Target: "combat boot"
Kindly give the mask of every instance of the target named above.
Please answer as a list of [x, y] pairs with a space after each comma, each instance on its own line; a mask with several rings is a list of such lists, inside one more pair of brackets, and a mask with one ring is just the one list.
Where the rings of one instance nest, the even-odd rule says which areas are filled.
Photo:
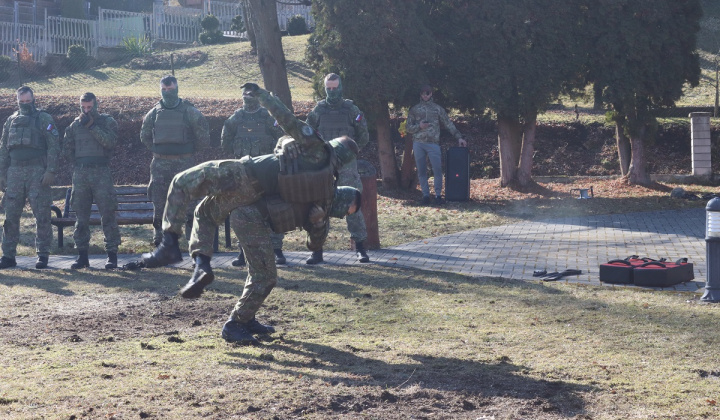
[[80, 269], [89, 267], [88, 250], [78, 250], [79, 257], [78, 255], [78, 257], [75, 261], [70, 267], [72, 269]]
[[211, 257], [201, 254], [197, 254], [195, 257], [195, 266], [193, 275], [186, 285], [181, 289], [180, 293], [183, 298], [198, 298], [203, 292], [204, 288], [214, 280], [214, 274], [212, 271], [210, 263]]
[[311, 256], [306, 260], [306, 264], [315, 265], [313, 264], [318, 264], [324, 262], [323, 257], [323, 250], [321, 249], [317, 251], [313, 251]]
[[35, 266], [36, 269], [42, 269], [47, 268], [48, 264], [49, 257], [47, 256], [38, 256]]
[[276, 265], [281, 265], [286, 264], [286, 258], [283, 253], [282, 249], [278, 248], [279, 249], [274, 249], [275, 257], [275, 261]]
[[105, 269], [112, 269], [117, 268], [117, 252], [113, 252], [109, 251], [108, 253], [107, 251], [107, 259], [105, 265]]
[[15, 258], [13, 258], [2, 256], [2, 258], [0, 258], [0, 269], [16, 267], [17, 263]]
[[222, 338], [229, 342], [231, 342], [243, 345], [257, 345], [261, 343], [253, 336], [248, 326], [248, 323], [240, 323], [230, 318], [224, 325], [222, 331]]
[[246, 260], [245, 258], [243, 249], [241, 248], [239, 252], [237, 257], [231, 262], [231, 265], [235, 267], [242, 267], [246, 265]]
[[360, 241], [356, 241], [355, 244], [357, 261], [362, 263], [366, 263], [370, 261], [369, 256], [368, 256], [364, 247], [364, 242]]
[[158, 247], [153, 252], [142, 254], [142, 259], [146, 268], [154, 268], [163, 266], [182, 261], [182, 255], [179, 247], [178, 236], [175, 232], [164, 232], [162, 241]]
[[265, 325], [257, 321], [255, 317], [247, 323], [247, 327], [250, 332], [256, 334], [271, 334], [276, 332], [275, 328], [269, 325]]

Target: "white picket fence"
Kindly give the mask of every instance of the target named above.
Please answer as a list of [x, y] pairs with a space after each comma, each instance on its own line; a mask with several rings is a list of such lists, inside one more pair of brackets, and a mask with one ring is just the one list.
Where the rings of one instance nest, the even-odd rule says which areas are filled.
[[[214, 0], [205, 0], [203, 9], [197, 9], [154, 5], [152, 13], [137, 13], [105, 9], [99, 9], [99, 15], [97, 20], [74, 19], [48, 15], [46, 9], [44, 25], [17, 24], [12, 22], [0, 22], [0, 53], [16, 60], [16, 56], [12, 49], [18, 49], [20, 44], [25, 43], [34, 60], [40, 62], [49, 54], [66, 54], [69, 46], [79, 44], [85, 47], [89, 55], [96, 56], [99, 47], [123, 46], [123, 40], [130, 37], [144, 37], [165, 42], [190, 44], [196, 41], [202, 29], [200, 23], [203, 16], [207, 14], [214, 14], [221, 22], [220, 31], [228, 31], [234, 17], [243, 14], [239, 2], [226, 2]], [[286, 30], [289, 19], [297, 14], [304, 17], [309, 27], [314, 26], [309, 6], [299, 6], [278, 4], [278, 20], [281, 30]]]

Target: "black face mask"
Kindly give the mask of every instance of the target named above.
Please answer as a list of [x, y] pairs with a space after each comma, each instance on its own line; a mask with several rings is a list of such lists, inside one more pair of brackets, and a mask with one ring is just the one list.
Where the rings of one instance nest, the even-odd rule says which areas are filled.
[[343, 93], [342, 84], [340, 83], [336, 89], [332, 90], [325, 88], [326, 96], [326, 102], [331, 105], [335, 105], [341, 102], [343, 98]]
[[29, 103], [22, 103], [18, 102], [18, 104], [19, 110], [21, 115], [28, 115], [32, 114], [35, 110], [35, 101], [33, 98], [33, 101]]
[[179, 101], [179, 97], [178, 90], [177, 86], [175, 89], [164, 91], [166, 90], [161, 90], [162, 100], [164, 105], [169, 108], [173, 108], [178, 105]]
[[258, 99], [254, 97], [250, 96], [243, 96], [243, 108], [244, 110], [249, 112], [253, 112], [257, 111], [260, 107], [260, 104]]

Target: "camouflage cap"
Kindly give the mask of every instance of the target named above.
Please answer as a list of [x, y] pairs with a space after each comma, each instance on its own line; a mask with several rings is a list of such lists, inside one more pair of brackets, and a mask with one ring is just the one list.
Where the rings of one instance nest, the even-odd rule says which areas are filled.
[[338, 158], [342, 165], [346, 164], [356, 158], [359, 151], [357, 144], [354, 140], [347, 136], [344, 136], [331, 140], [328, 142], [334, 150]]
[[341, 186], [336, 189], [331, 209], [329, 213], [329, 217], [342, 218], [348, 214], [348, 210], [352, 204], [357, 202], [358, 211], [361, 204], [361, 194], [359, 190], [351, 187]]

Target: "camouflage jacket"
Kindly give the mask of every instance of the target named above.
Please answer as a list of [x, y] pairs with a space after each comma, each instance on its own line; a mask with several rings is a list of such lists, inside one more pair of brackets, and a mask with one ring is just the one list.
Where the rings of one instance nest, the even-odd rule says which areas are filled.
[[[266, 109], [260, 108], [255, 112], [251, 113], [241, 108], [235, 111], [235, 113], [224, 123], [221, 134], [221, 146], [224, 151], [229, 154], [238, 156], [237, 150], [241, 150], [245, 153], [239, 153], [239, 156], [245, 155], [256, 156], [273, 153], [273, 150], [278, 139], [283, 135], [283, 131], [275, 122]], [[255, 123], [264, 127], [264, 131], [261, 137], [267, 137], [267, 145], [263, 139], [263, 144], [254, 145], [250, 144], [252, 140], [246, 137], [237, 138], [237, 130], [247, 119], [258, 119]], [[258, 153], [253, 153], [253, 149], [257, 149]]]
[[[46, 172], [55, 173], [57, 166], [59, 156], [61, 151], [59, 139], [59, 133], [52, 117], [47, 113], [36, 109], [35, 114], [37, 117], [37, 128], [42, 132], [42, 137], [46, 143]], [[3, 127], [0, 139], [0, 177], [6, 177], [8, 169], [10, 165], [10, 151], [8, 147], [9, 135], [9, 131], [13, 120], [19, 116], [19, 112], [14, 112], [6, 121]]]
[[[188, 101], [182, 100], [177, 106], [186, 106], [185, 115], [194, 136], [195, 150], [209, 146], [210, 140], [209, 126], [207, 121], [200, 111], [196, 108]], [[141, 142], [151, 151], [153, 147], [153, 133], [156, 111], [165, 107], [160, 100], [144, 117], [140, 133]]]
[[[443, 108], [431, 100], [427, 101], [422, 101], [411, 108], [408, 113], [406, 126], [407, 132], [413, 135], [413, 141], [416, 142], [439, 144], [441, 124], [446, 129], [457, 139], [463, 138], [461, 134], [454, 125]], [[430, 126], [424, 130], [420, 128], [420, 123], [423, 121], [429, 122]]]
[[[95, 122], [95, 123], [89, 130], [94, 139], [106, 150], [111, 150], [115, 148], [117, 137], [117, 133], [118, 125], [115, 119], [109, 114], [100, 114], [99, 118]], [[63, 153], [66, 159], [72, 163], [75, 159], [75, 147], [76, 133], [81, 124], [78, 116], [65, 131], [64, 138]]]
[[[308, 115], [306, 123], [318, 131], [320, 123], [320, 119], [325, 109], [336, 109], [342, 107], [346, 108], [349, 115], [348, 120], [351, 126], [349, 130], [350, 136], [357, 144], [360, 149], [364, 148], [369, 142], [369, 134], [364, 114], [359, 109], [351, 100], [344, 99], [343, 103], [333, 106], [329, 104], [324, 100], [319, 101], [318, 103]], [[326, 141], [333, 140], [326, 137]]]

